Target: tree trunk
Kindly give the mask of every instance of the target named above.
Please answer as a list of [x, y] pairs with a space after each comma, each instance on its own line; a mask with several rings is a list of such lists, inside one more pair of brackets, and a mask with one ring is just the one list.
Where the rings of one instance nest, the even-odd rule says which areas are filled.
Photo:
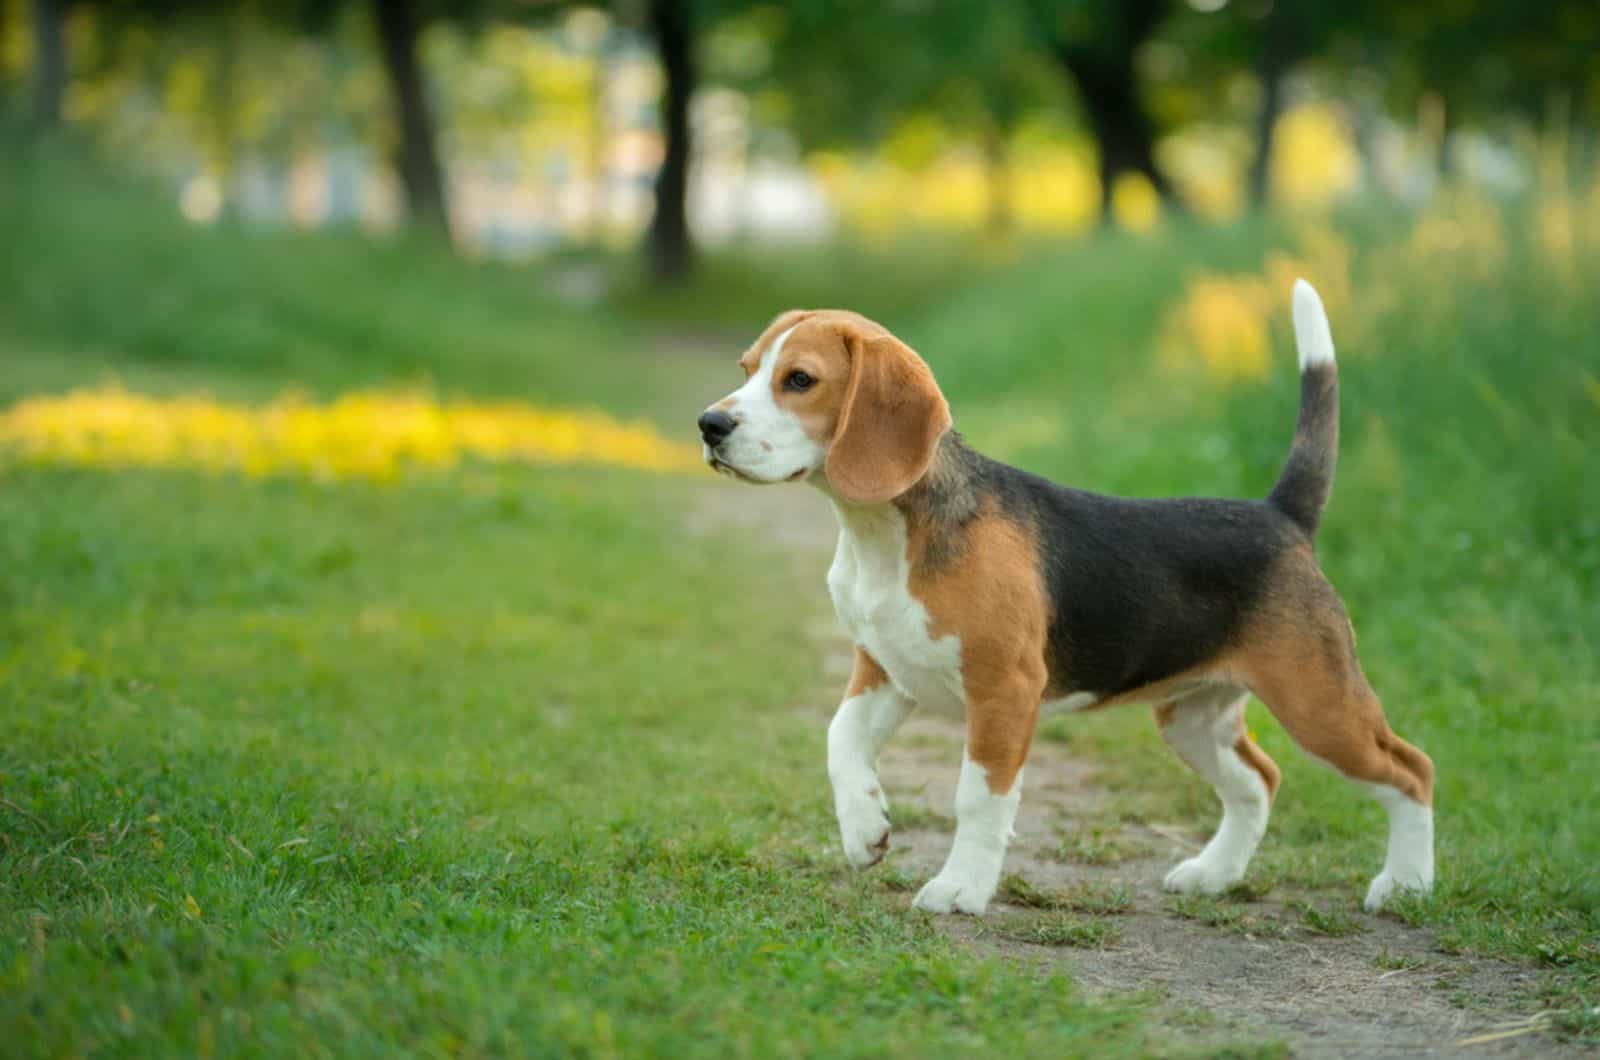
[[671, 284], [685, 278], [693, 266], [693, 253], [687, 222], [688, 171], [691, 148], [689, 106], [695, 84], [689, 0], [650, 0], [649, 21], [665, 76], [664, 118], [665, 156], [655, 182], [655, 210], [648, 236], [650, 258], [657, 281]]
[[1256, 72], [1262, 87], [1262, 104], [1257, 116], [1256, 153], [1252, 161], [1248, 179], [1250, 199], [1253, 208], [1264, 211], [1270, 203], [1270, 168], [1276, 125], [1282, 110], [1282, 90], [1284, 78], [1292, 62], [1294, 46], [1291, 36], [1290, 15], [1281, 4], [1276, 4], [1267, 16], [1257, 57]]
[[428, 107], [416, 46], [419, 28], [411, 0], [373, 0], [383, 62], [390, 85], [400, 136], [397, 164], [412, 219], [449, 236], [449, 218], [443, 177], [435, 142], [433, 122]]
[[1276, 125], [1282, 109], [1281, 88], [1282, 77], [1280, 73], [1263, 72], [1263, 102], [1257, 117], [1256, 153], [1253, 157], [1248, 179], [1250, 202], [1254, 209], [1264, 211], [1270, 204], [1270, 164], [1275, 141]]
[[1101, 209], [1102, 224], [1112, 220], [1112, 192], [1115, 179], [1128, 171], [1146, 176], [1166, 207], [1183, 213], [1183, 204], [1154, 160], [1154, 130], [1139, 100], [1135, 60], [1138, 49], [1157, 29], [1167, 10], [1166, 0], [1119, 0], [1109, 8], [1115, 15], [1093, 42], [1078, 44], [1061, 41], [1043, 6], [1034, 8], [1046, 28], [1056, 58], [1075, 83], [1100, 153]]
[[34, 112], [36, 122], [43, 127], [54, 127], [60, 124], [67, 74], [64, 34], [64, 24], [67, 0], [34, 0]]
[[1078, 85], [1090, 126], [1098, 145], [1101, 188], [1101, 223], [1112, 221], [1112, 192], [1116, 178], [1125, 173], [1137, 173], [1147, 178], [1165, 206], [1181, 212], [1183, 208], [1173, 187], [1156, 165], [1154, 158], [1154, 131], [1137, 98], [1136, 76], [1131, 52], [1112, 60], [1079, 56], [1064, 60]]

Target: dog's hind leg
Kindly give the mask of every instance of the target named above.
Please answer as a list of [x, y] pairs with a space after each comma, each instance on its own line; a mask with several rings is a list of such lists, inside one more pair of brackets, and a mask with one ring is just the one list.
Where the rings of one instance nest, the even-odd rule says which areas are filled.
[[1389, 829], [1386, 859], [1382, 871], [1371, 883], [1363, 904], [1369, 912], [1377, 910], [1396, 890], [1431, 891], [1434, 870], [1432, 796], [1433, 766], [1428, 756], [1396, 735], [1387, 724], [1378, 699], [1359, 672], [1340, 681], [1324, 673], [1287, 680], [1267, 677], [1259, 691], [1270, 708], [1302, 750], [1330, 766], [1374, 796], [1387, 813]]
[[1241, 687], [1225, 686], [1202, 690], [1156, 707], [1155, 715], [1164, 741], [1189, 765], [1212, 785], [1224, 807], [1220, 827], [1201, 853], [1175, 866], [1164, 879], [1165, 889], [1187, 894], [1217, 894], [1241, 879], [1264, 834], [1279, 779], [1278, 767], [1250, 740], [1244, 726], [1243, 713], [1248, 694]]
[[1236, 668], [1300, 747], [1373, 795], [1387, 813], [1389, 828], [1386, 862], [1380, 874], [1372, 881], [1363, 905], [1374, 912], [1398, 889], [1429, 893], [1434, 878], [1432, 797], [1434, 768], [1428, 756], [1396, 735], [1387, 724], [1380, 702], [1360, 670], [1348, 621], [1331, 587], [1322, 581], [1302, 601], [1308, 605], [1279, 615], [1266, 634], [1252, 638]]

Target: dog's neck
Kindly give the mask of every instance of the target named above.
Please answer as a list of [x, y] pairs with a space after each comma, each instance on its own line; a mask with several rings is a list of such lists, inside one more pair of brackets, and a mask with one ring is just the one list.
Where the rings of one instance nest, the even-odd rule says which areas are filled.
[[829, 486], [820, 470], [811, 481], [830, 499], [843, 534], [859, 541], [882, 540], [888, 530], [904, 534], [907, 561], [914, 567], [941, 566], [957, 554], [962, 535], [958, 532], [979, 514], [981, 499], [978, 487], [984, 459], [964, 442], [958, 433], [952, 430], [943, 435], [927, 472], [908, 491], [885, 503], [858, 506], [839, 497]]

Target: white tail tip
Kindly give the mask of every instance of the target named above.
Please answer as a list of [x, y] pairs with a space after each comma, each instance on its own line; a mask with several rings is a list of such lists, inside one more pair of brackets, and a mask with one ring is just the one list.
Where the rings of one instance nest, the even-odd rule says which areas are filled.
[[1315, 365], [1334, 362], [1335, 357], [1329, 322], [1321, 300], [1314, 288], [1304, 278], [1295, 282], [1293, 294], [1293, 317], [1301, 372]]

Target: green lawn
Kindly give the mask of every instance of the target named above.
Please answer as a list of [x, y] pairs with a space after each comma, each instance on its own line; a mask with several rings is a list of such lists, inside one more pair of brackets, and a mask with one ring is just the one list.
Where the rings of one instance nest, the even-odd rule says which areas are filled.
[[[33, 1054], [216, 1052], [859, 1055], [1144, 1053], [1175, 1048], [1139, 1003], [1090, 1003], [1033, 965], [978, 959], [916, 913], [887, 876], [850, 874], [834, 851], [819, 706], [832, 700], [805, 629], [827, 610], [820, 569], [795, 571], [747, 532], [696, 536], [679, 513], [693, 481], [623, 472], [474, 466], [378, 485], [0, 465], [0, 1039]], [[552, 273], [459, 264], [423, 247], [375, 247], [353, 237], [182, 231], [147, 198], [62, 154], [26, 165], [0, 191], [0, 226], [18, 236], [0, 271], [0, 401], [117, 376], [132, 388], [253, 398], [426, 379], [442, 391], [602, 405], [685, 433], [698, 409], [738, 378], [731, 359], [787, 303], [851, 305], [880, 316], [931, 359], [963, 428], [978, 446], [1079, 486], [1137, 494], [1265, 492], [1293, 429], [1294, 360], [1280, 319], [1268, 379], [1227, 383], [1161, 367], [1162, 321], [1198, 268], [1258, 274], [1270, 248], [1305, 254], [1305, 233], [1260, 226], [1024, 248], [1002, 261], [950, 247], [726, 257], [675, 299], [644, 292], [627, 274], [600, 306], [567, 307], [546, 293]], [[1600, 617], [1600, 304], [1557, 274], [1511, 215], [1495, 271], [1470, 255], [1397, 257], [1379, 224], [1350, 219], [1352, 299], [1334, 318], [1345, 386], [1342, 466], [1319, 551], [1352, 610], [1366, 667], [1398, 730], [1432, 754], [1438, 769], [1439, 893], [1398, 910], [1452, 948], [1542, 964], [1569, 1031], [1597, 1033], [1580, 1007], [1600, 999]], [[1379, 810], [1294, 752], [1258, 706], [1251, 722], [1287, 775], [1252, 881], [1318, 888], [1349, 909], [1383, 858]], [[1210, 825], [1214, 800], [1154, 739], [1146, 711], [1054, 723], [1043, 733], [1097, 756], [1133, 814]]]
[[853, 879], [829, 856], [821, 736], [793, 707], [824, 693], [811, 661], [793, 650], [793, 612], [707, 607], [708, 602], [794, 593], [762, 565], [685, 538], [636, 504], [646, 485], [624, 474], [480, 470], [399, 488], [238, 482], [184, 475], [11, 471], [0, 494], [4, 580], [4, 853], [0, 865], [0, 1037], [47, 1055], [99, 1051], [425, 1052], [770, 1054], [915, 1052], [969, 1043], [1034, 1052], [1090, 1041], [1132, 1051], [1142, 1039], [1128, 1012], [1079, 1004], [1066, 981], [966, 959], [894, 895]]

